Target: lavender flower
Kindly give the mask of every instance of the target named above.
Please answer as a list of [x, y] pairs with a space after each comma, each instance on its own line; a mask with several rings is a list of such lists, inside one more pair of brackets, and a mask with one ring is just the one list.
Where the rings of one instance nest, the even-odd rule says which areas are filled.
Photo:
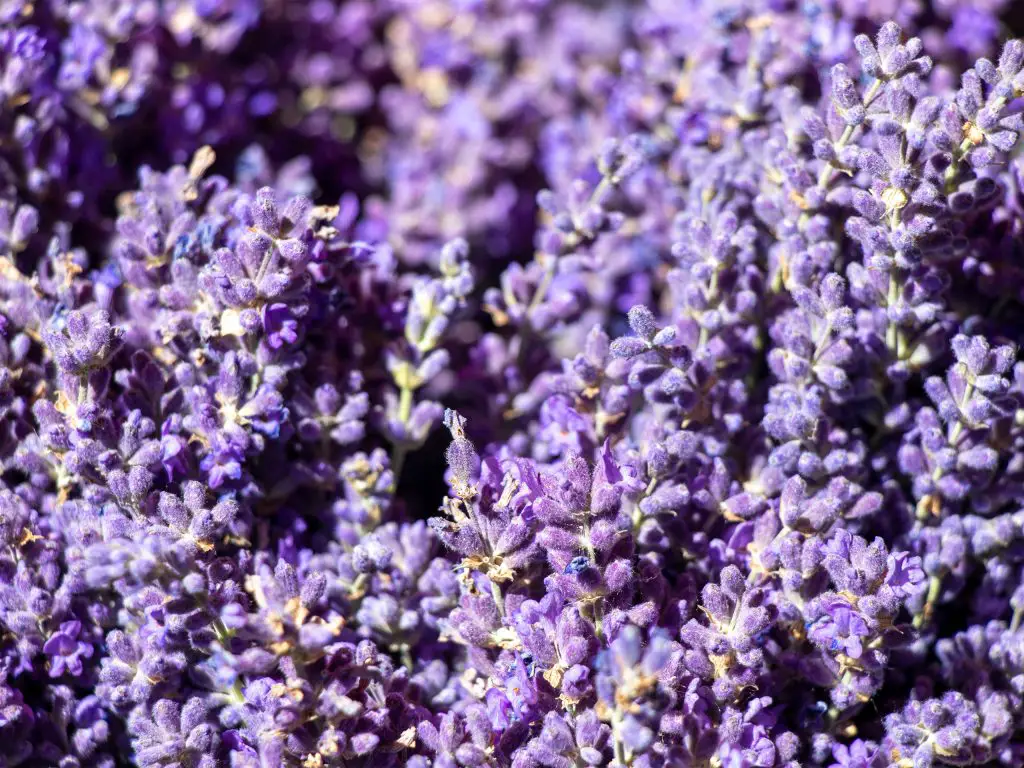
[[722, 766], [864, 768], [1024, 764], [1024, 407], [1024, 314], [1023, 43], [997, 40], [1015, 22], [1010, 2], [586, 2], [582, 0], [307, 0], [0, 2], [0, 766], [187, 768], [509, 768]]

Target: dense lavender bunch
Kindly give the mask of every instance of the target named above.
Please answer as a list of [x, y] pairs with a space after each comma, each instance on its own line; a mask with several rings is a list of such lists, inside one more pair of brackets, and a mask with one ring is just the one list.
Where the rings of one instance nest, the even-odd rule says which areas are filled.
[[677, 768], [914, 768], [1024, 765], [1024, 159], [1024, 42], [1006, 39], [1012, 4], [1001, 2], [428, 0], [0, 1], [0, 768], [358, 768]]

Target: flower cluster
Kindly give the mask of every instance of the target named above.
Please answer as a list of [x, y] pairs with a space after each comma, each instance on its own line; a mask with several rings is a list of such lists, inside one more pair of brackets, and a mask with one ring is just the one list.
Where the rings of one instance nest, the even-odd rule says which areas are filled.
[[570, 768], [913, 768], [1024, 765], [1024, 356], [1024, 42], [1008, 39], [1014, 5], [1003, 1], [659, 0], [0, 0], [0, 768]]

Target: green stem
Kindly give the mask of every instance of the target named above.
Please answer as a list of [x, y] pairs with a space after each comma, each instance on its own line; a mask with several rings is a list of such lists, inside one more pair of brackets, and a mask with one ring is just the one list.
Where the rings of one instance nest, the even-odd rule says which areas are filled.
[[553, 280], [557, 267], [557, 259], [554, 255], [549, 255], [549, 263], [528, 305], [526, 315], [526, 323], [532, 325], [530, 316], [535, 309], [540, 305], [547, 293]]
[[491, 594], [500, 616], [504, 619], [505, 611], [504, 599], [500, 588], [498, 584], [491, 579], [490, 584]]
[[625, 746], [621, 738], [622, 718], [621, 712], [617, 706], [613, 712], [612, 723], [612, 729], [614, 753], [615, 762], [622, 766], [626, 766], [629, 764], [626, 759]]
[[[824, 189], [831, 180], [836, 169], [830, 162], [822, 170], [819, 175], [818, 182], [818, 187]], [[883, 81], [877, 78], [868, 89], [863, 100], [864, 107], [867, 108], [877, 95], [881, 87]], [[848, 125], [839, 139], [834, 146], [837, 150], [844, 148], [848, 144], [852, 137], [856, 127]]]
[[391, 490], [394, 491], [397, 489], [400, 477], [408, 451], [404, 444], [397, 444], [393, 446], [390, 461], [392, 472], [392, 485]]
[[[408, 452], [408, 448], [403, 439], [393, 445], [390, 461], [392, 473], [392, 490], [397, 489], [404, 464]], [[413, 389], [406, 385], [401, 385], [399, 393], [399, 411], [398, 415], [400, 423], [404, 426], [408, 424], [411, 414], [413, 403]]]
[[219, 642], [223, 643], [231, 638], [234, 634], [234, 630], [230, 630], [223, 624], [222, 620], [218, 618], [211, 624], [216, 637]]
[[[600, 641], [603, 637], [603, 597], [596, 596], [592, 605], [592, 610], [593, 622], [596, 636]], [[587, 552], [588, 557], [593, 566], [597, 567], [596, 558], [596, 551], [591, 541], [591, 537], [589, 515], [589, 510], [583, 524], [582, 531], [583, 545]]]
[[942, 580], [942, 576], [932, 576], [930, 580], [926, 601], [921, 613], [914, 617], [912, 625], [916, 628], [920, 628], [924, 623], [930, 617], [934, 610], [934, 606], [938, 599], [941, 590]]
[[[543, 301], [549, 289], [557, 270], [558, 256], [548, 253], [549, 261], [544, 274], [535, 291], [527, 307], [524, 323], [532, 329], [530, 315]], [[594, 233], [585, 232], [577, 225], [576, 230], [567, 236], [561, 249], [562, 255], [569, 253], [586, 240], [595, 237]], [[615, 186], [619, 181], [613, 176], [605, 176], [591, 194], [587, 205], [606, 193], [608, 189]]]
[[264, 256], [254, 281], [258, 288], [265, 276], [276, 264], [277, 250], [276, 239], [267, 254]]
[[358, 598], [365, 590], [369, 583], [370, 578], [368, 573], [360, 573], [352, 583], [349, 591], [352, 598]]
[[[889, 281], [887, 297], [887, 307], [890, 308], [897, 303], [899, 296], [899, 282], [896, 276], [896, 267], [894, 266], [889, 276]], [[886, 346], [891, 351], [895, 351], [897, 346], [897, 327], [893, 321], [889, 320], [887, 324], [886, 337]]]
[[227, 695], [235, 705], [243, 705], [245, 702], [245, 697], [242, 689], [241, 680], [237, 678]]
[[633, 531], [634, 537], [638, 535], [640, 527], [643, 521], [643, 515], [640, 504], [653, 493], [658, 483], [658, 477], [652, 477], [639, 499], [636, 500], [632, 515]]
[[[950, 437], [949, 441], [952, 446], [956, 446], [963, 433], [964, 425], [962, 421], [957, 421], [950, 433]], [[964, 394], [962, 400], [961, 407], [965, 407], [973, 395], [974, 386], [969, 383], [965, 387]]]
[[400, 387], [399, 412], [399, 419], [403, 425], [407, 424], [411, 416], [413, 400], [413, 389], [407, 386]]

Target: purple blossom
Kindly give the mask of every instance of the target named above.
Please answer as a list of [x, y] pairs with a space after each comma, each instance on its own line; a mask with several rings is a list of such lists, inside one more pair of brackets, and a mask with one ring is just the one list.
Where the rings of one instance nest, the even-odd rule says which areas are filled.
[[92, 657], [94, 652], [92, 644], [81, 638], [82, 624], [78, 621], [68, 621], [61, 624], [59, 630], [51, 635], [43, 646], [43, 653], [49, 658], [49, 676], [54, 677], [59, 677], [66, 673], [76, 677], [83, 673], [83, 661]]
[[594, 767], [853, 768], [1024, 765], [1024, 345], [1023, 42], [996, 40], [1016, 21], [1007, 2], [589, 2], [585, 0], [256, 0], [0, 2], [0, 766], [179, 768], [541, 768]]

